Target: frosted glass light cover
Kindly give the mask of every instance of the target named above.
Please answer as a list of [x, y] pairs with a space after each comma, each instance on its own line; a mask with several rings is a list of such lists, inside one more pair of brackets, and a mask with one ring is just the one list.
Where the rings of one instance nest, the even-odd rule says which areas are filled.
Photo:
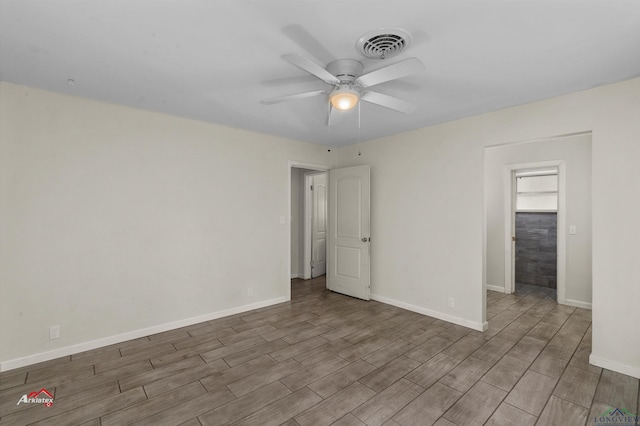
[[356, 106], [359, 100], [359, 95], [354, 91], [347, 89], [340, 89], [333, 92], [330, 96], [330, 101], [333, 107], [340, 110], [349, 110]]

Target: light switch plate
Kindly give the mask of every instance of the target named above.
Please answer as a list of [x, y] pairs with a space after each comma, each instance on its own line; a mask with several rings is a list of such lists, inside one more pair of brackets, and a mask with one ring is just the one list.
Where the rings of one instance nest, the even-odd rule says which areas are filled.
[[570, 225], [569, 228], [569, 234], [572, 235], [576, 235], [577, 233], [577, 227], [574, 225]]

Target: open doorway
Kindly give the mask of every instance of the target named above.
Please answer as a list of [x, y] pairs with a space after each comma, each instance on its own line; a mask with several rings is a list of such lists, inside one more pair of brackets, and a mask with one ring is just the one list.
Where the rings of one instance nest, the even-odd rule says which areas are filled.
[[532, 291], [531, 285], [536, 281], [539, 285], [535, 289], [549, 288], [549, 283], [553, 286], [548, 295], [560, 303], [564, 303], [566, 272], [566, 233], [557, 230], [564, 230], [566, 221], [566, 160], [550, 160], [541, 162], [508, 164], [504, 166], [505, 177], [504, 182], [504, 293], [516, 293], [519, 281], [521, 293], [524, 287]]
[[290, 259], [291, 279], [307, 279], [323, 275], [326, 267], [327, 200], [327, 177], [328, 169], [321, 166], [291, 163], [290, 168]]
[[[485, 212], [484, 283], [486, 290], [494, 293], [515, 293], [515, 270], [526, 268], [523, 264], [516, 266], [516, 235], [517, 174], [524, 183], [528, 175], [557, 173], [557, 195], [553, 194], [554, 190], [547, 188], [519, 188], [522, 196], [521, 212], [552, 210], [552, 208], [526, 206], [536, 196], [541, 201], [557, 198], [556, 225], [556, 270], [555, 274], [556, 294], [554, 298], [558, 303], [590, 309], [592, 300], [591, 235], [591, 133], [586, 132], [544, 139], [496, 145], [485, 149]], [[547, 271], [547, 286], [553, 286], [553, 271]], [[554, 229], [546, 229], [547, 237], [553, 239]], [[542, 245], [545, 249], [552, 250], [547, 241]]]
[[[289, 162], [290, 240], [290, 257], [291, 279], [308, 279], [312, 277], [319, 277], [329, 272], [326, 282], [327, 288], [333, 291], [366, 300], [370, 299], [371, 290], [370, 281], [370, 165], [362, 165], [333, 169], [318, 167], [308, 167], [304, 164]], [[290, 284], [286, 292], [291, 295]], [[283, 216], [280, 223], [285, 224]]]
[[305, 200], [304, 219], [303, 257], [304, 275], [305, 279], [312, 278], [316, 278], [326, 274], [327, 261], [327, 247], [328, 229], [327, 206], [328, 201], [327, 197], [328, 193], [327, 187], [328, 181], [328, 176], [327, 172], [315, 172], [311, 173], [305, 173], [304, 196]]
[[518, 294], [525, 294], [536, 289], [545, 289], [549, 296], [557, 301], [558, 205], [558, 167], [538, 169], [521, 169], [513, 171], [515, 198], [512, 202], [513, 210], [512, 214], [513, 234], [515, 238], [515, 249], [512, 253], [513, 261], [513, 291]]

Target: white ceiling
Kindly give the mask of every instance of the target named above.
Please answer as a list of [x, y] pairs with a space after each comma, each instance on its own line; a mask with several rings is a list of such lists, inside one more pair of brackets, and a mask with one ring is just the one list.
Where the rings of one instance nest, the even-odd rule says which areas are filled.
[[[0, 0], [0, 80], [14, 83], [331, 146], [341, 146], [640, 76], [640, 1], [634, 0], [277, 0]], [[301, 54], [324, 66], [333, 59], [347, 57], [362, 60], [366, 72], [415, 55], [426, 64], [426, 72], [376, 86], [377, 91], [417, 103], [417, 112], [407, 115], [363, 102], [360, 109], [360, 129], [357, 110], [347, 113], [340, 126], [327, 127], [327, 103], [321, 96], [275, 105], [262, 105], [260, 99], [331, 87], [282, 59], [282, 54]], [[381, 27], [400, 27], [413, 34], [413, 43], [405, 53], [383, 61], [366, 59], [357, 54], [354, 45], [361, 35]]]

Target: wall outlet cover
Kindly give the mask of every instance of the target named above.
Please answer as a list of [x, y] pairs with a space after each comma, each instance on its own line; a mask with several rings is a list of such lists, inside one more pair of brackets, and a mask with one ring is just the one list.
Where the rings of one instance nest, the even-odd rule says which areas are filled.
[[50, 326], [49, 329], [49, 339], [51, 340], [56, 339], [60, 337], [60, 326], [58, 325], [54, 325], [56, 326]]

